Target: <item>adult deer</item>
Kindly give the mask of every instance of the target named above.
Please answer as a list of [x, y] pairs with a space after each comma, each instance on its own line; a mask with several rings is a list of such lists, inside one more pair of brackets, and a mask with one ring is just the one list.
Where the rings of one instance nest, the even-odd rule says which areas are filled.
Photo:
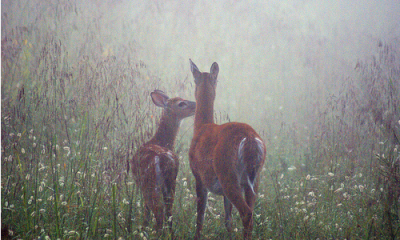
[[194, 122], [194, 133], [189, 152], [190, 166], [196, 180], [197, 206], [197, 226], [195, 239], [199, 239], [202, 228], [207, 201], [208, 191], [224, 196], [225, 220], [225, 224], [228, 232], [232, 232], [232, 221], [231, 216], [232, 204], [236, 207], [240, 215], [244, 229], [243, 234], [245, 239], [251, 239], [253, 224], [253, 210], [256, 198], [258, 187], [260, 171], [264, 163], [266, 154], [265, 145], [260, 137], [252, 127], [246, 124], [242, 123], [233, 122], [220, 125], [214, 124], [214, 102], [216, 94], [217, 77], [219, 70], [218, 64], [215, 62], [211, 65], [210, 73], [204, 72], [200, 72], [196, 65], [190, 60], [191, 71], [193, 75], [195, 83], [195, 96], [197, 105]]
[[169, 226], [172, 233], [172, 209], [175, 192], [176, 179], [179, 167], [179, 160], [176, 154], [173, 152], [175, 141], [179, 128], [182, 119], [194, 115], [196, 106], [195, 102], [189, 101], [178, 97], [170, 99], [166, 94], [159, 90], [156, 90], [151, 93], [151, 98], [155, 105], [164, 109], [160, 121], [158, 128], [154, 136], [137, 151], [132, 161], [132, 171], [136, 182], [139, 186], [143, 195], [145, 208], [145, 220], [144, 225], [147, 225], [150, 215], [150, 209], [153, 213], [156, 220], [155, 230], [160, 230], [163, 226], [164, 219], [169, 220]]

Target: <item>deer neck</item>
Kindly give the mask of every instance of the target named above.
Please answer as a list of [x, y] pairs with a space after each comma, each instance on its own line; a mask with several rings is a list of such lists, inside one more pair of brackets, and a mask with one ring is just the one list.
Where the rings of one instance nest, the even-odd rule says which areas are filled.
[[202, 126], [200, 125], [214, 123], [214, 98], [210, 93], [209, 91], [204, 91], [200, 92], [200, 90], [196, 96], [196, 109], [194, 123], [195, 129], [196, 129]]
[[157, 145], [168, 148], [169, 150], [173, 150], [175, 144], [175, 140], [179, 129], [180, 121], [176, 119], [176, 117], [172, 115], [168, 116], [165, 112], [160, 121], [159, 126], [155, 134], [151, 140], [148, 142]]

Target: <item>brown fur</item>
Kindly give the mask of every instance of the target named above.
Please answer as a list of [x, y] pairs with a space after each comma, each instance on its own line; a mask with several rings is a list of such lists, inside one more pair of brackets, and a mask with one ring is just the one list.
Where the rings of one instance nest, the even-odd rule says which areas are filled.
[[[172, 209], [175, 192], [176, 179], [179, 167], [179, 159], [173, 151], [176, 137], [181, 120], [194, 114], [196, 105], [195, 102], [184, 100], [180, 98], [169, 99], [162, 91], [157, 90], [151, 93], [153, 102], [158, 106], [164, 108], [160, 123], [155, 135], [139, 149], [132, 160], [132, 171], [136, 182], [140, 188], [143, 195], [145, 207], [145, 225], [147, 225], [149, 220], [150, 210], [155, 215], [156, 221], [156, 231], [162, 228], [164, 219], [168, 220], [172, 215]], [[172, 221], [170, 221], [169, 226], [172, 232]]]
[[[196, 86], [195, 95], [197, 106], [195, 115], [194, 134], [189, 152], [190, 165], [196, 180], [197, 206], [197, 226], [195, 239], [199, 239], [203, 223], [205, 210], [207, 202], [207, 192], [210, 191], [224, 196], [225, 216], [225, 224], [228, 231], [232, 231], [232, 223], [231, 216], [232, 204], [238, 209], [244, 228], [244, 239], [250, 239], [253, 226], [253, 210], [257, 192], [259, 179], [259, 173], [264, 163], [266, 151], [265, 146], [260, 137], [251, 126], [246, 124], [233, 122], [219, 125], [213, 123], [213, 108], [216, 92], [217, 78], [219, 70], [218, 64], [214, 63], [211, 68], [210, 73], [204, 72], [200, 72], [195, 64], [190, 60], [192, 73], [195, 79]], [[242, 190], [245, 193], [243, 198]]]

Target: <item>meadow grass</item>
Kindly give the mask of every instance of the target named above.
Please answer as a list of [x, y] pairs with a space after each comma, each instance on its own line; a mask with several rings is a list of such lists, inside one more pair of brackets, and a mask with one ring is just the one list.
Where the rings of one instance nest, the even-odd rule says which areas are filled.
[[[151, 103], [149, 93], [156, 88], [167, 86], [177, 94], [193, 90], [178, 81], [163, 82], [145, 63], [123, 51], [109, 55], [83, 54], [71, 64], [62, 40], [49, 33], [38, 38], [25, 28], [17, 28], [2, 39], [1, 170], [1, 208], [2, 230], [11, 239], [155, 239], [159, 237], [153, 229], [154, 224], [143, 227], [143, 199], [128, 170], [128, 162], [138, 147], [153, 135], [160, 113]], [[267, 144], [267, 159], [260, 176], [259, 192], [255, 208], [253, 238], [259, 239], [400, 239], [400, 162], [399, 158], [400, 116], [400, 80], [398, 43], [379, 45], [379, 55], [356, 64], [360, 78], [346, 80], [339, 95], [332, 95], [313, 110], [315, 118], [301, 125], [283, 122], [276, 126], [269, 126], [266, 118], [265, 129], [258, 129]], [[191, 239], [195, 234], [196, 205], [195, 182], [188, 163], [188, 150], [192, 132], [192, 121], [183, 126], [179, 135], [176, 150], [180, 157], [180, 166], [173, 212], [173, 230], [175, 239]], [[242, 227], [238, 213], [234, 210], [234, 233], [228, 234], [224, 226], [223, 205], [222, 197], [210, 194], [203, 232], [204, 239], [242, 239]], [[229, 114], [217, 112], [216, 122], [229, 121]], [[161, 238], [170, 239], [170, 235], [166, 232]], [[31, 41], [35, 41], [36, 47], [32, 47]]]

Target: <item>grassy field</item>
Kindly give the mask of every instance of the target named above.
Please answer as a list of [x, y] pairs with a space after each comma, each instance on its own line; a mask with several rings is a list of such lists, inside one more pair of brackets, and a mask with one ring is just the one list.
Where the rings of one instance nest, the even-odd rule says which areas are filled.
[[[105, 47], [95, 51], [100, 42], [92, 31], [83, 36], [74, 53], [69, 52], [67, 37], [57, 32], [57, 17], [54, 28], [36, 24], [16, 26], [2, 35], [1, 116], [1, 217], [2, 227], [11, 239], [156, 239], [157, 235], [153, 230], [153, 224], [143, 229], [143, 203], [141, 195], [127, 170], [127, 163], [138, 147], [153, 135], [161, 112], [152, 104], [149, 94], [152, 90], [167, 88], [168, 96], [193, 96], [192, 77], [183, 80], [162, 78], [156, 74], [157, 66], [149, 66], [134, 55], [136, 44], [128, 41], [123, 44]], [[257, 239], [400, 239], [400, 63], [399, 41], [384, 43], [377, 41], [377, 55], [354, 63], [358, 78], [346, 78], [337, 94], [330, 94], [324, 99], [314, 99], [318, 104], [306, 106], [312, 117], [302, 124], [280, 120], [278, 116], [260, 120], [256, 129], [267, 143], [267, 160], [261, 175], [260, 187], [255, 209], [253, 237]], [[174, 238], [179, 239], [191, 239], [195, 234], [196, 199], [194, 178], [188, 164], [188, 150], [192, 134], [193, 120], [188, 118], [182, 125], [175, 150], [181, 156], [173, 214]], [[203, 233], [204, 239], [241, 239], [242, 227], [238, 213], [234, 210], [235, 232], [229, 236], [223, 222], [223, 198], [210, 194]], [[67, 3], [55, 6], [59, 18], [77, 10]], [[218, 123], [230, 121], [229, 112], [216, 112], [215, 118]]]

